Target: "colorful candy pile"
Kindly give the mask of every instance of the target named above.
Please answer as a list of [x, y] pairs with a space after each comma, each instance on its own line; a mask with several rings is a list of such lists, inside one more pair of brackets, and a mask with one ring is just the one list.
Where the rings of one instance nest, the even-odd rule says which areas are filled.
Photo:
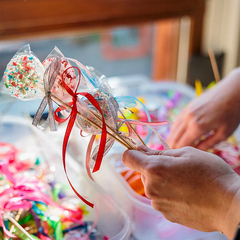
[[233, 142], [232, 139], [234, 137], [231, 137], [226, 141], [221, 142], [215, 146], [214, 147], [214, 148], [209, 151], [212, 152], [220, 157], [228, 163], [233, 169], [236, 172], [240, 175], [240, 144], [234, 140]]
[[13, 239], [21, 239], [25, 240], [33, 239], [48, 240], [53, 239], [58, 240], [89, 239], [93, 239], [100, 234], [96, 229], [96, 222], [84, 222], [84, 217], [87, 213], [86, 206], [80, 205], [78, 198], [66, 195], [65, 186], [55, 180], [46, 163], [41, 157], [35, 157], [16, 148], [11, 144], [0, 142], [0, 227], [0, 239], [4, 239], [4, 237], [16, 237]]

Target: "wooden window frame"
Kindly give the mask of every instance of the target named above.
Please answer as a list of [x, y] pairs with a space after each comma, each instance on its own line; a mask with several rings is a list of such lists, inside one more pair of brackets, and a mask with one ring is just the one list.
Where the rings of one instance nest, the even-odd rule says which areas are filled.
[[[92, 30], [98, 28], [133, 25], [142, 24], [165, 19], [176, 18], [180, 18], [184, 16], [189, 16], [191, 20], [189, 55], [201, 53], [202, 32], [204, 11], [205, 7], [205, 0], [115, 0], [27, 0], [0, 0], [0, 41], [3, 40], [34, 37], [46, 35], [53, 35], [61, 33], [76, 32], [86, 30]], [[176, 58], [176, 51], [171, 59]], [[175, 26], [169, 26], [170, 30]], [[168, 30], [164, 32], [169, 35]], [[160, 76], [157, 72], [156, 76]]]

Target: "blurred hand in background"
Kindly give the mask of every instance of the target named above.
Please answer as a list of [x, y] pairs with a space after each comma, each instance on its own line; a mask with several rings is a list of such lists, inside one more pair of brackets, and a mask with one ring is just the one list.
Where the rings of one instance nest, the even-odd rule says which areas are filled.
[[212, 88], [206, 91], [199, 97], [195, 98], [179, 116], [173, 124], [171, 128], [170, 134], [167, 140], [170, 148], [180, 148], [186, 146], [195, 146], [199, 149], [206, 150], [223, 140], [229, 137], [239, 125], [240, 117], [240, 68], [236, 68], [227, 76]]

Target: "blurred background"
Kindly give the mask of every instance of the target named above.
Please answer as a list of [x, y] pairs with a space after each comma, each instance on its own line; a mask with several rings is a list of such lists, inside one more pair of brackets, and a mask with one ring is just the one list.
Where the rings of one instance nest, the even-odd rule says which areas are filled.
[[93, 66], [108, 77], [119, 76], [143, 75], [155, 81], [174, 81], [194, 85], [194, 80], [199, 79], [206, 85], [213, 80], [213, 76], [208, 55], [208, 49], [211, 48], [215, 54], [221, 75], [225, 76], [228, 72], [239, 64], [239, 22], [240, 0], [225, 0], [187, 1], [157, 1], [159, 3], [142, 1], [139, 5], [138, 1], [117, 1], [113, 4], [109, 1], [92, 1], [88, 4], [78, 1], [70, 1], [68, 5], [63, 1], [46, 1], [40, 0], [36, 1], [30, 0], [23, 1], [19, 0], [1, 0], [0, 5], [0, 75], [2, 75], [6, 65], [17, 50], [26, 43], [30, 43], [33, 51], [42, 62], [55, 45], [68, 57], [76, 58], [85, 65]]

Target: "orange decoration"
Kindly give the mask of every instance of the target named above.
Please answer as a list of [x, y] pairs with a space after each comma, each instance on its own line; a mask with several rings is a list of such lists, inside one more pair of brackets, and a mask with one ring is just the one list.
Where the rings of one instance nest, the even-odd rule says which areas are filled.
[[128, 183], [133, 190], [140, 195], [145, 196], [144, 186], [141, 179], [141, 174], [135, 171], [131, 170], [128, 170], [121, 172], [121, 174]]

